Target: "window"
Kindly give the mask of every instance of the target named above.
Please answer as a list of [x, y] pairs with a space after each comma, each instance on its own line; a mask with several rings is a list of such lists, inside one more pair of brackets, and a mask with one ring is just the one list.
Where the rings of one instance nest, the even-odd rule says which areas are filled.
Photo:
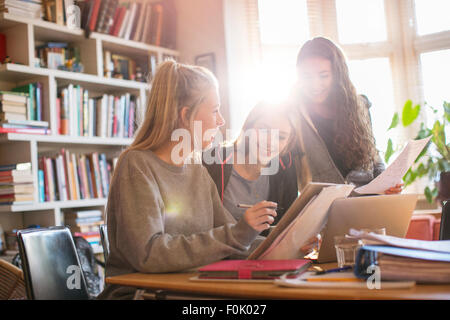
[[[359, 94], [366, 94], [372, 103], [371, 115], [378, 149], [384, 151], [387, 137], [386, 132], [393, 114], [401, 110], [406, 100], [411, 99], [415, 103], [428, 103], [438, 107], [442, 106], [443, 100], [450, 101], [450, 92], [448, 88], [448, 77], [450, 65], [450, 20], [448, 16], [450, 9], [450, 0], [329, 0], [325, 1], [299, 0], [248, 0], [258, 4], [261, 59], [261, 70], [256, 77], [260, 80], [277, 79], [271, 86], [266, 86], [263, 92], [277, 92], [282, 96], [287, 92], [296, 78], [295, 70], [296, 54], [305, 40], [317, 36], [325, 36], [340, 45], [347, 57], [351, 78]], [[401, 143], [412, 137], [414, 133], [409, 128], [399, 132], [397, 142]]]
[[255, 99], [275, 100], [280, 100], [287, 96], [296, 79], [295, 64], [296, 66], [296, 57], [299, 49], [302, 44], [309, 39], [310, 34], [308, 22], [307, 0], [259, 0], [258, 4], [259, 20], [260, 24], [261, 58], [259, 71], [254, 80], [255, 86], [253, 90], [257, 92]]
[[[442, 50], [423, 53], [420, 56], [424, 92], [425, 102], [434, 108], [438, 110], [438, 115], [443, 116], [442, 105], [443, 101], [450, 101], [450, 88], [448, 76], [450, 73], [450, 49], [447, 50]], [[429, 113], [428, 121], [433, 122], [433, 117], [430, 109], [426, 109]]]
[[341, 44], [360, 43], [387, 41], [386, 23], [383, 0], [367, 0], [363, 1], [359, 0], [336, 0], [336, 10], [339, 40]]
[[385, 150], [387, 145], [387, 128], [389, 127], [391, 118], [389, 117], [394, 109], [393, 88], [390, 63], [388, 58], [372, 58], [374, 59], [354, 60], [350, 60], [348, 64], [349, 68], [350, 76], [359, 94], [365, 94], [369, 99], [372, 104], [370, 111], [373, 127], [374, 135], [376, 138], [377, 146], [379, 150]]
[[443, 31], [450, 30], [450, 21], [449, 17], [450, 7], [450, 1], [446, 0], [415, 0], [415, 13], [417, 25], [417, 32], [418, 36], [435, 33]]

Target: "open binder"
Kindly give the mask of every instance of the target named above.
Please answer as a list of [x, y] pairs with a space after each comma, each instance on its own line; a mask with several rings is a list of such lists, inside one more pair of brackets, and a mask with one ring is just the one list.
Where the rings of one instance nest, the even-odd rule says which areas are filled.
[[320, 183], [309, 183], [302, 191], [300, 196], [294, 202], [265, 240], [249, 255], [248, 260], [273, 260], [298, 259], [300, 254], [299, 249], [311, 238], [320, 232], [326, 222], [328, 210], [335, 199], [347, 197], [352, 191], [355, 186], [349, 185], [344, 185]]

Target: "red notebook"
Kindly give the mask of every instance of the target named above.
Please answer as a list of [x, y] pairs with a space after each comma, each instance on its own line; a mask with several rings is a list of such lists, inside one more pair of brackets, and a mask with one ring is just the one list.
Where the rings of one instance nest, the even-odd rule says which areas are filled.
[[289, 273], [288, 277], [295, 277], [307, 270], [311, 264], [311, 260], [299, 259], [292, 260], [225, 260], [210, 264], [199, 269], [198, 270], [200, 279], [274, 279], [279, 277], [284, 274]]

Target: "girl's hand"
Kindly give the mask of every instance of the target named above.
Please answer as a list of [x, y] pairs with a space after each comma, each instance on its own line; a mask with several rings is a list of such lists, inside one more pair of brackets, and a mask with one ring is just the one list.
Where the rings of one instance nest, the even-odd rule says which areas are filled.
[[321, 235], [319, 234], [315, 236], [314, 236], [307, 241], [300, 249], [300, 254], [301, 252], [302, 257], [308, 255], [314, 251], [319, 249], [321, 242]]
[[268, 201], [261, 201], [245, 211], [244, 218], [248, 225], [249, 225], [255, 230], [259, 232], [270, 228], [270, 225], [274, 222], [274, 218], [275, 218], [277, 214], [275, 210], [277, 206], [277, 203]]
[[397, 194], [401, 193], [403, 185], [405, 184], [402, 183], [400, 184], [398, 184], [393, 187], [392, 187], [388, 189], [383, 193], [387, 194]]

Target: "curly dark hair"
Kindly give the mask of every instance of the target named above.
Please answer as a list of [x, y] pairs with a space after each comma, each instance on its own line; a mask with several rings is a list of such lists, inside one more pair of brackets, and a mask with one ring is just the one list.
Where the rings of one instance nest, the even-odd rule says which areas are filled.
[[334, 137], [335, 153], [341, 160], [347, 171], [349, 171], [357, 168], [370, 169], [373, 163], [373, 159], [376, 153], [376, 149], [370, 121], [368, 117], [365, 113], [364, 101], [358, 97], [356, 90], [350, 79], [345, 57], [342, 51], [331, 41], [322, 37], [318, 37], [306, 42], [299, 51], [297, 58], [297, 70], [299, 71], [300, 65], [303, 61], [309, 58], [318, 57], [326, 59], [331, 62], [333, 77], [333, 86], [331, 92], [326, 101], [327, 105], [337, 111], [332, 124], [335, 133]]

